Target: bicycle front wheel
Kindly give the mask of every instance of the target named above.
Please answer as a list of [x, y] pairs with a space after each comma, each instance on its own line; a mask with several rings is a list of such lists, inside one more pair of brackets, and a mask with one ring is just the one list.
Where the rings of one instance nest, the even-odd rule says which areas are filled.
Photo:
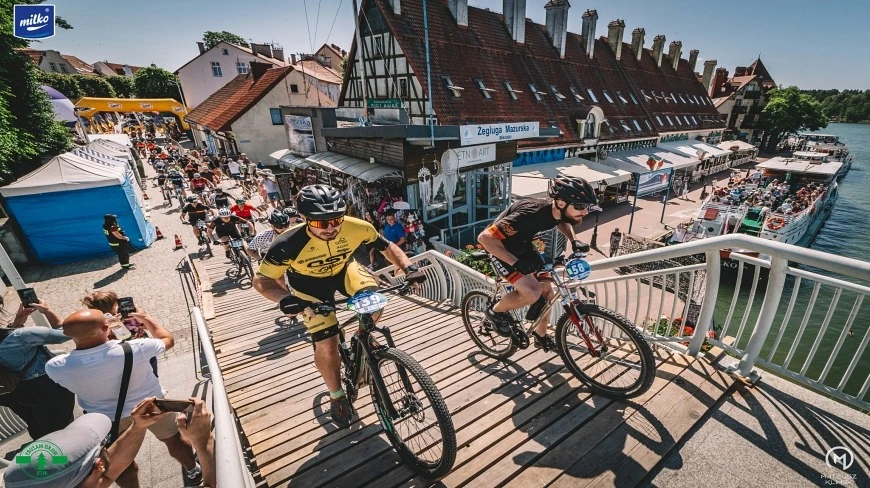
[[382, 398], [374, 382], [370, 382], [376, 413], [392, 445], [404, 462], [417, 472], [432, 479], [444, 476], [452, 469], [456, 455], [456, 436], [450, 413], [437, 387], [422, 367], [406, 353], [394, 348], [388, 348], [375, 352], [378, 370], [375, 374], [381, 375], [389, 398]]
[[474, 290], [467, 293], [463, 298], [461, 308], [464, 325], [468, 334], [480, 350], [486, 355], [496, 359], [506, 359], [516, 352], [517, 348], [511, 338], [500, 335], [492, 324], [485, 318], [485, 312], [490, 306], [494, 300], [490, 293], [478, 290]]
[[646, 392], [650, 387], [655, 375], [655, 363], [651, 348], [639, 330], [622, 315], [594, 304], [582, 304], [576, 306], [582, 330], [578, 329], [568, 314], [562, 315], [556, 325], [556, 340], [559, 353], [566, 365], [576, 377], [585, 383], [596, 393], [615, 399], [633, 398]]
[[240, 251], [239, 254], [240, 259], [241, 259], [245, 274], [252, 280], [254, 276], [254, 271], [252, 265], [251, 259], [244, 251]]

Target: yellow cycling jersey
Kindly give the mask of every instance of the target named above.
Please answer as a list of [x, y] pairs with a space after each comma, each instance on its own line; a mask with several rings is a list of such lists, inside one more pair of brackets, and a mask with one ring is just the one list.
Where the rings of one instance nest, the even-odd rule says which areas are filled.
[[276, 237], [272, 243], [258, 270], [259, 274], [274, 279], [280, 279], [286, 271], [292, 279], [293, 275], [315, 278], [326, 278], [335, 276], [341, 272], [352, 258], [354, 252], [363, 244], [371, 244], [378, 250], [386, 250], [389, 244], [370, 223], [356, 218], [346, 217], [339, 232], [334, 239], [327, 241], [318, 238], [311, 234], [306, 224], [301, 224], [290, 228]]

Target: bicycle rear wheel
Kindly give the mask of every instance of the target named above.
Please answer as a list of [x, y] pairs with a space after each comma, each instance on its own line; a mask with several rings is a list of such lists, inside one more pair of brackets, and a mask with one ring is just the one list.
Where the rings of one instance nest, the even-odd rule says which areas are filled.
[[[382, 398], [374, 382], [370, 383], [376, 412], [391, 443], [403, 461], [420, 474], [434, 479], [444, 476], [452, 469], [456, 455], [456, 436], [450, 413], [437, 387], [422, 367], [406, 353], [394, 348], [387, 348], [375, 352], [378, 370], [375, 374], [380, 375], [390, 398]], [[398, 414], [394, 419], [390, 415], [391, 406]]]
[[466, 330], [479, 349], [486, 355], [496, 359], [506, 359], [515, 353], [517, 348], [512, 339], [499, 334], [493, 325], [485, 318], [485, 312], [495, 300], [489, 292], [474, 290], [467, 293], [463, 298], [461, 308], [463, 320]]
[[249, 256], [240, 250], [239, 252], [239, 256], [241, 260], [244, 273], [248, 276], [248, 278], [252, 280], [254, 276], [254, 272], [251, 260]]
[[556, 340], [559, 353], [566, 365], [576, 377], [585, 383], [596, 393], [615, 399], [624, 399], [636, 397], [649, 389], [655, 376], [655, 363], [651, 348], [639, 330], [624, 317], [617, 313], [594, 304], [575, 305], [585, 332], [580, 332], [567, 313], [562, 315], [556, 325]]

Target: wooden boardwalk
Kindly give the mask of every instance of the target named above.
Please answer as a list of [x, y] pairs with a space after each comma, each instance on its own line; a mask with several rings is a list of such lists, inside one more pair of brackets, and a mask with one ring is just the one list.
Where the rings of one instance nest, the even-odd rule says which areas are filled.
[[[458, 455], [454, 470], [440, 482], [445, 486], [635, 486], [644, 482], [644, 477], [716, 403], [731, 393], [732, 380], [703, 359], [690, 358], [657, 348], [658, 374], [649, 392], [629, 402], [614, 401], [592, 394], [566, 371], [558, 356], [530, 348], [515, 355], [510, 362], [498, 363], [479, 353], [468, 338], [456, 309], [415, 297], [393, 297], [380, 324], [390, 326], [397, 346], [417, 358], [436, 383], [449, 406], [457, 432]], [[355, 404], [360, 418], [349, 430], [337, 430], [328, 420], [328, 395], [312, 360], [312, 349], [302, 325], [287, 325], [276, 306], [259, 296], [246, 280], [240, 283], [225, 276], [229, 262], [217, 253], [215, 258], [198, 264], [212, 284], [204, 287], [213, 300], [214, 316], [208, 320], [231, 403], [238, 416], [262, 476], [268, 486], [372, 486], [383, 487], [432, 485], [401, 464], [376, 419], [367, 390]]]

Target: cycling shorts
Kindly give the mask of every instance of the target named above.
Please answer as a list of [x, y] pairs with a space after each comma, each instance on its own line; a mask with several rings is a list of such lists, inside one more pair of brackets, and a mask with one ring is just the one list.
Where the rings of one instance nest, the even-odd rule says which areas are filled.
[[[511, 265], [499, 259], [494, 256], [490, 255], [490, 259], [494, 272], [510, 283], [513, 284], [523, 277], [524, 275], [518, 271]], [[518, 259], [539, 264], [535, 267], [540, 270], [545, 264], [541, 253], [532, 248], [517, 253], [513, 253]]]
[[219, 227], [215, 227], [215, 232], [218, 238], [228, 237], [232, 239], [241, 239], [242, 237], [236, 227], [234, 226], [230, 228], [225, 227], [221, 227], [217, 226]]
[[184, 181], [182, 180], [170, 180], [174, 187], [179, 188], [183, 188], [184, 186]]
[[[288, 281], [295, 295], [304, 300], [315, 302], [334, 302], [336, 290], [347, 298], [363, 290], [375, 290], [379, 287], [377, 281], [369, 271], [357, 262], [352, 260], [348, 262], [347, 266], [335, 276], [324, 278], [318, 278], [293, 274], [288, 274]], [[318, 342], [338, 334], [339, 328], [336, 316], [334, 312], [326, 316], [315, 314], [311, 316], [304, 314], [303, 321], [314, 342]]]

